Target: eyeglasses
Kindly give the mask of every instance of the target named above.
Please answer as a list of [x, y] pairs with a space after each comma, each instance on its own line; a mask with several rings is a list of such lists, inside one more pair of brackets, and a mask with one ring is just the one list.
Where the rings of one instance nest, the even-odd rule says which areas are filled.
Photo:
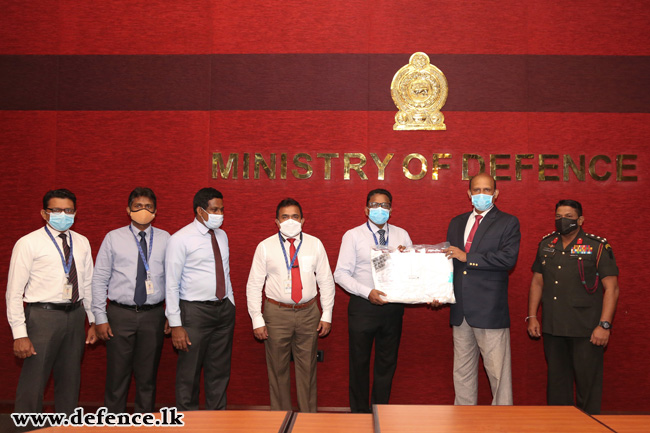
[[155, 206], [152, 204], [147, 204], [143, 205], [142, 203], [137, 203], [133, 205], [132, 204], [131, 209], [132, 211], [145, 209], [151, 212], [152, 212], [155, 210]]
[[71, 208], [62, 209], [60, 208], [47, 208], [45, 209], [50, 211], [50, 213], [62, 213], [62, 212], [66, 214], [71, 215], [75, 214], [76, 210], [77, 209]]
[[391, 209], [391, 203], [385, 202], [384, 203], [370, 202], [367, 207], [371, 209], [376, 209], [380, 207], [384, 209], [389, 210]]

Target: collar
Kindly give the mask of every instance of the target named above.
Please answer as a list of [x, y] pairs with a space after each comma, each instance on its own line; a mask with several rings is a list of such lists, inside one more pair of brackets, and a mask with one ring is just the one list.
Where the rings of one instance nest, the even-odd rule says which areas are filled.
[[376, 233], [380, 230], [382, 230], [386, 231], [388, 228], [388, 222], [385, 223], [383, 228], [379, 228], [373, 221], [368, 218], [368, 220], [367, 220], [372, 232], [375, 233]]
[[206, 235], [209, 231], [209, 230], [205, 225], [200, 222], [199, 222], [197, 218], [195, 218], [193, 222], [194, 226], [201, 235]]
[[495, 205], [493, 204], [489, 209], [479, 214], [474, 207], [472, 211], [470, 217], [476, 219], [474, 218], [478, 215], [480, 215], [484, 218], [483, 219], [487, 216], [488, 213], [494, 209], [495, 209]]
[[43, 230], [44, 232], [46, 227], [54, 237], [57, 238], [61, 233], [66, 234], [66, 236], [69, 238], [71, 236], [71, 232], [68, 228], [68, 230], [62, 232], [55, 229], [53, 227], [46, 223], [46, 224], [43, 228]]
[[[138, 233], [142, 230], [139, 229], [131, 222], [130, 226], [132, 231], [136, 234], [136, 236], [140, 234]], [[147, 236], [148, 238], [153, 228], [151, 227], [154, 227], [150, 224], [145, 230], [143, 230]]]

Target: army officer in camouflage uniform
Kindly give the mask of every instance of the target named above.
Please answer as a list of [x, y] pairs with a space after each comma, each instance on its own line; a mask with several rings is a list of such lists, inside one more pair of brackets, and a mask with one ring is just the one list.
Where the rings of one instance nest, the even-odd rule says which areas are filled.
[[[556, 204], [556, 231], [544, 237], [539, 245], [536, 259], [532, 267], [533, 275], [529, 295], [528, 322], [528, 332], [531, 337], [538, 338], [543, 334], [544, 349], [548, 367], [547, 398], [548, 405], [574, 405], [573, 383], [575, 379], [576, 391], [576, 406], [590, 414], [600, 414], [603, 374], [603, 354], [609, 340], [619, 292], [617, 276], [618, 269], [610, 246], [604, 238], [585, 233], [582, 229], [584, 220], [581, 203], [573, 200], [562, 200]], [[541, 330], [537, 316], [540, 300], [543, 305]]]

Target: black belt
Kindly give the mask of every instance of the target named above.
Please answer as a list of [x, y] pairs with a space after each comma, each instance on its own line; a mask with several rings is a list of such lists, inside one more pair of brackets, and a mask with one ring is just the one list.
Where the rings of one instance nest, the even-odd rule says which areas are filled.
[[74, 303], [46, 303], [42, 302], [28, 303], [28, 305], [35, 307], [51, 310], [58, 310], [67, 312], [75, 310], [82, 305], [82, 301], [78, 301]]
[[229, 298], [224, 298], [220, 300], [208, 301], [191, 301], [181, 300], [181, 302], [185, 302], [198, 303], [213, 306], [217, 306], [221, 305], [226, 302]]
[[138, 312], [152, 310], [164, 306], [164, 300], [156, 304], [145, 304], [140, 306], [123, 304], [110, 300], [110, 304], [114, 305], [121, 308], [130, 310]]

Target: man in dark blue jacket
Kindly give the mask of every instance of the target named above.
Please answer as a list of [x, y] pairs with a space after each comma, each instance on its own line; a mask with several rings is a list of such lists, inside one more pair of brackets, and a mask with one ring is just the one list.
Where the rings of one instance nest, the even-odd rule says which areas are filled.
[[510, 321], [508, 303], [508, 286], [509, 272], [516, 264], [521, 236], [518, 218], [498, 210], [494, 204], [499, 192], [496, 188], [496, 181], [485, 172], [471, 178], [468, 194], [474, 207], [473, 211], [462, 214], [452, 219], [448, 228], [447, 239], [451, 245], [446, 255], [454, 259], [454, 287], [456, 303], [450, 306], [450, 323], [453, 328], [454, 354], [454, 371], [455, 405], [477, 405], [478, 385], [478, 363], [480, 354], [487, 372], [495, 405], [513, 405], [510, 351]]

